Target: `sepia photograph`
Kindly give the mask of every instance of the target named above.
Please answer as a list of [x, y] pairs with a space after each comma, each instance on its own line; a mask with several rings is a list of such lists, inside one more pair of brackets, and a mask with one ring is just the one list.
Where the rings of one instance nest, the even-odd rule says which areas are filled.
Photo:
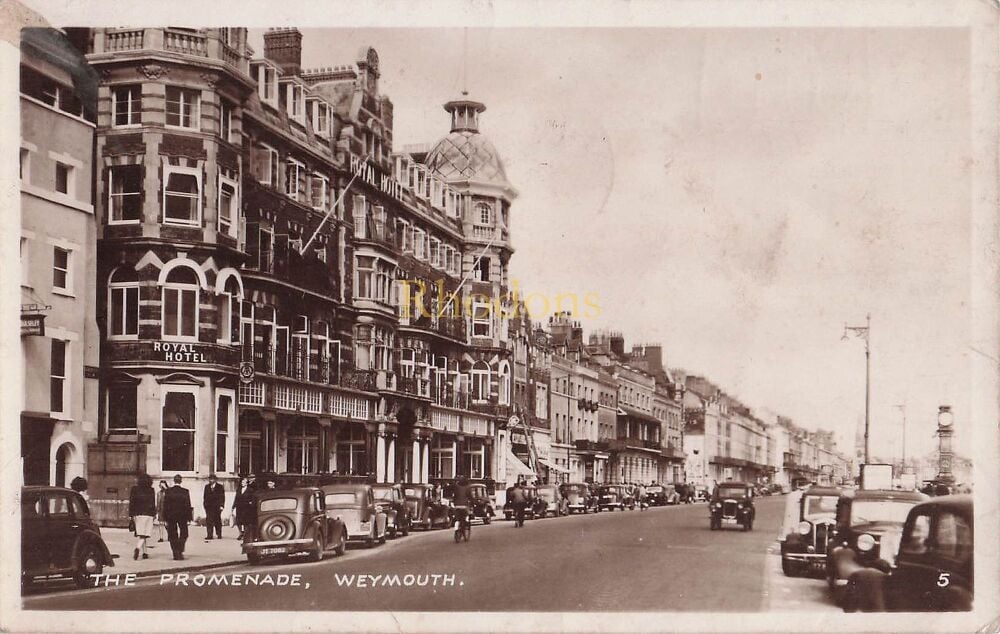
[[4, 133], [19, 149], [19, 171], [5, 170], [3, 307], [10, 326], [2, 342], [3, 631], [997, 631], [997, 609], [998, 251], [997, 247], [998, 9], [991, 3], [748, 3], [287, 3], [141, 5], [62, 4], [39, 1], [3, 5]]

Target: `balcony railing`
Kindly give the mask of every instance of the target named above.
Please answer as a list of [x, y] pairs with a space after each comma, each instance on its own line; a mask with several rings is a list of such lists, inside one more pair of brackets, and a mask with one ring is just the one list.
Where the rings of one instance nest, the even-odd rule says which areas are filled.
[[[376, 383], [374, 371], [357, 370], [346, 363], [338, 363], [331, 357], [324, 355], [310, 357], [303, 354], [297, 354], [295, 349], [290, 350], [288, 355], [276, 354], [274, 346], [255, 345], [252, 357], [255, 373], [294, 379], [299, 381], [351, 388], [374, 392]], [[248, 357], [244, 349], [244, 360]], [[309, 363], [317, 360], [318, 365]]]
[[250, 65], [240, 49], [231, 47], [212, 35], [213, 31], [197, 30], [185, 30], [174, 28], [119, 28], [97, 29], [92, 50], [95, 55], [128, 53], [144, 51], [165, 51], [203, 58], [216, 59], [247, 75]]

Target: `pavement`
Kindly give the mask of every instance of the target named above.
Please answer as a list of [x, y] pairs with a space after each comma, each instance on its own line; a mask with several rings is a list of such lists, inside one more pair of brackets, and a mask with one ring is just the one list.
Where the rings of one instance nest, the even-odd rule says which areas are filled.
[[236, 527], [224, 526], [222, 539], [205, 540], [205, 527], [192, 524], [189, 528], [189, 537], [185, 546], [184, 560], [173, 560], [170, 545], [164, 532], [164, 542], [157, 541], [156, 536], [147, 540], [147, 549], [148, 559], [133, 560], [133, 553], [136, 542], [135, 536], [125, 528], [101, 528], [101, 534], [112, 555], [117, 555], [114, 567], [106, 569], [104, 572], [118, 574], [135, 574], [139, 577], [157, 576], [163, 572], [204, 569], [240, 563], [246, 559], [241, 550], [241, 540], [237, 539], [239, 532]]
[[[455, 544], [451, 531], [412, 533], [371, 549], [352, 545], [343, 557], [330, 553], [319, 563], [284, 561], [251, 566], [245, 562], [215, 567], [209, 573], [138, 580], [133, 586], [67, 591], [48, 587], [22, 599], [25, 609], [134, 610], [269, 610], [601, 612], [662, 611], [764, 612], [794, 609], [835, 610], [820, 590], [823, 579], [784, 578], [773, 550], [782, 520], [784, 497], [758, 498], [754, 531], [709, 530], [705, 504], [610, 512], [528, 521], [522, 529], [503, 521], [474, 526], [470, 542]], [[190, 541], [189, 554], [227, 548], [227, 541], [208, 545], [197, 539]], [[233, 539], [230, 552], [239, 553]]]

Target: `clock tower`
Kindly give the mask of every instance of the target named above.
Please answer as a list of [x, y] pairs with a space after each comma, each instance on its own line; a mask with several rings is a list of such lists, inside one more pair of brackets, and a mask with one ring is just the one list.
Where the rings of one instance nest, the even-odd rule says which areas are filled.
[[947, 484], [953, 483], [955, 479], [952, 472], [953, 456], [952, 444], [953, 428], [953, 418], [950, 406], [943, 405], [939, 406], [937, 434], [939, 439], [939, 448], [938, 471], [937, 480]]

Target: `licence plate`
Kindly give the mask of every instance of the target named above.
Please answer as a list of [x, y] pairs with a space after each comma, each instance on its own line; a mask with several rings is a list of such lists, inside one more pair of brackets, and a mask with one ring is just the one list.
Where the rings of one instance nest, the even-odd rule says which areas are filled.
[[269, 547], [259, 549], [258, 553], [261, 555], [268, 555], [283, 554], [287, 552], [287, 547]]
[[734, 518], [723, 518], [723, 523], [728, 524], [736, 524], [737, 520]]

